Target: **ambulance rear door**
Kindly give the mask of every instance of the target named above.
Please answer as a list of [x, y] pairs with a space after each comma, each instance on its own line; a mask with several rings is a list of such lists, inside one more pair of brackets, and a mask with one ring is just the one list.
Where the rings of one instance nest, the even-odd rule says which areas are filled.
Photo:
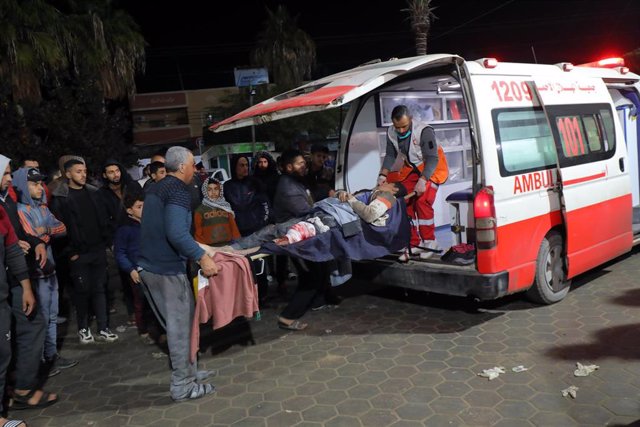
[[547, 117], [554, 139], [557, 155], [558, 180], [555, 186], [548, 190], [560, 192], [563, 218], [566, 231], [565, 246], [567, 259], [568, 279], [630, 250], [632, 243], [632, 203], [624, 137], [610, 95], [602, 79], [568, 74], [534, 78], [535, 91]]
[[365, 65], [322, 78], [271, 98], [212, 125], [209, 129], [216, 132], [265, 123], [293, 116], [340, 107], [367, 94], [385, 84], [408, 73], [435, 66], [457, 63], [462, 63], [463, 59], [456, 55], [446, 54], [434, 54], [392, 60]]

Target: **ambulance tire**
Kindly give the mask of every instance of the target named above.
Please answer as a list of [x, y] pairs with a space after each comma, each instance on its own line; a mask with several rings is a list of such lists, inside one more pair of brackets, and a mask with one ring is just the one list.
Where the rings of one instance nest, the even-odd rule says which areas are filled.
[[[550, 231], [541, 243], [536, 262], [536, 271], [534, 284], [527, 291], [527, 296], [531, 301], [541, 304], [552, 304], [561, 301], [569, 292], [571, 281], [566, 279], [566, 272], [564, 256], [563, 239], [561, 234], [555, 231]], [[556, 289], [553, 289], [554, 282]]]

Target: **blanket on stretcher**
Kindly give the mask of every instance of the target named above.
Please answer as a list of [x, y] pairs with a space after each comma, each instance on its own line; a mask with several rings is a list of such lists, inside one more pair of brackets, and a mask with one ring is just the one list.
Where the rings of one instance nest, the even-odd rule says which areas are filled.
[[[388, 212], [389, 216], [386, 226], [373, 226], [361, 220], [362, 232], [346, 238], [339, 227], [335, 227], [324, 233], [319, 234], [306, 240], [283, 246], [279, 246], [272, 242], [263, 243], [260, 252], [277, 255], [286, 255], [310, 261], [321, 262], [350, 259], [355, 261], [376, 259], [398, 251], [409, 245], [410, 236], [410, 226], [406, 210], [406, 204], [402, 198], [396, 201]], [[370, 192], [365, 192], [355, 196], [366, 204], [369, 198]]]

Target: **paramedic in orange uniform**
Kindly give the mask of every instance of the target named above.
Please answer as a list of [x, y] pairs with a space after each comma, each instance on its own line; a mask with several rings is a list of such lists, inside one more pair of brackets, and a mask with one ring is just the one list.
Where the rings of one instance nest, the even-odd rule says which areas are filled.
[[[417, 255], [422, 259], [427, 259], [435, 253], [424, 248], [436, 249], [433, 205], [439, 186], [448, 179], [448, 168], [444, 152], [436, 141], [434, 128], [426, 124], [414, 124], [408, 108], [404, 105], [398, 105], [391, 112], [392, 125], [388, 129], [386, 141], [386, 153], [377, 182], [379, 184], [386, 182], [400, 182], [406, 187], [408, 194], [415, 191], [415, 195], [407, 203], [407, 211], [412, 219], [411, 236], [410, 246], [412, 254]], [[410, 257], [405, 253], [400, 257], [400, 261], [407, 261]]]

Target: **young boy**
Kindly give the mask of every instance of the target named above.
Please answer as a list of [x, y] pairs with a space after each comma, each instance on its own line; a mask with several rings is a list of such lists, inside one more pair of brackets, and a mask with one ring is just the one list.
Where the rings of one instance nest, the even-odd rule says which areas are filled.
[[149, 334], [148, 323], [145, 318], [145, 306], [146, 302], [141, 285], [137, 262], [140, 242], [140, 224], [144, 203], [143, 199], [144, 195], [133, 192], [125, 195], [123, 202], [126, 210], [127, 216], [121, 223], [116, 231], [114, 241], [114, 252], [116, 261], [120, 269], [129, 275], [129, 283], [133, 290], [134, 310], [135, 321], [138, 332], [142, 341], [147, 344], [154, 344], [155, 342]]
[[60, 357], [57, 350], [57, 323], [59, 294], [54, 261], [51, 246], [52, 239], [66, 235], [66, 227], [48, 210], [43, 184], [44, 176], [35, 168], [21, 168], [14, 173], [13, 183], [17, 190], [18, 202], [18, 216], [25, 232], [38, 238], [45, 243], [47, 256], [46, 262], [42, 268], [42, 263], [29, 263], [31, 278], [37, 293], [38, 307], [47, 325], [43, 356], [45, 363], [49, 364], [49, 375], [51, 376], [63, 369], [75, 366], [79, 362]]
[[147, 191], [156, 183], [163, 179], [167, 174], [166, 168], [164, 163], [160, 161], [155, 161], [149, 164], [149, 169], [150, 179], [145, 182], [143, 189]]
[[212, 246], [218, 246], [226, 244], [240, 237], [240, 233], [236, 224], [233, 211], [230, 205], [224, 198], [222, 186], [220, 182], [213, 178], [206, 178], [203, 183], [202, 188], [203, 198], [202, 203], [194, 212], [194, 237], [197, 242]]

